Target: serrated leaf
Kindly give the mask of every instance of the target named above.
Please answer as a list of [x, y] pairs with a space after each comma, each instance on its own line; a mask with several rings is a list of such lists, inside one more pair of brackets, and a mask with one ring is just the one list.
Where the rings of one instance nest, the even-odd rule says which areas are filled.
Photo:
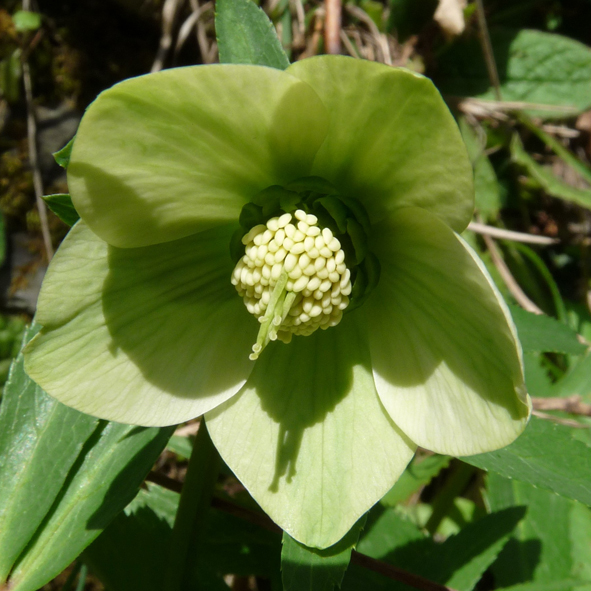
[[517, 306], [509, 306], [518, 334], [519, 339], [525, 352], [551, 352], [577, 355], [584, 354], [587, 349], [585, 345], [579, 342], [577, 333], [566, 325], [548, 316], [531, 313]]
[[560, 495], [591, 505], [591, 449], [583, 443], [572, 438], [567, 428], [532, 416], [524, 433], [513, 443], [503, 449], [487, 453], [461, 458], [466, 462], [485, 470], [555, 492]]
[[272, 23], [262, 9], [256, 6], [252, 0], [218, 0], [216, 6], [215, 25], [221, 63], [248, 64], [267, 66], [283, 70], [288, 67], [289, 61], [282, 47]]
[[[0, 511], [0, 585], [5, 581], [18, 557], [30, 541], [55, 500], [72, 466], [78, 457], [85, 442], [97, 427], [99, 420], [67, 407], [50, 397], [25, 374], [21, 352], [12, 366], [8, 382], [5, 387], [0, 408]], [[25, 332], [24, 343], [28, 342], [38, 331], [38, 327], [31, 327]]]
[[581, 189], [571, 186], [560, 179], [549, 169], [539, 164], [526, 152], [518, 135], [514, 134], [510, 145], [511, 149], [512, 159], [518, 164], [524, 167], [534, 180], [550, 195], [582, 206], [591, 209], [591, 189]]
[[448, 465], [451, 459], [451, 457], [436, 454], [427, 457], [419, 461], [413, 460], [409, 465], [395, 484], [386, 495], [382, 498], [381, 503], [386, 506], [393, 506], [408, 499], [411, 495], [425, 485], [444, 468]]
[[57, 215], [66, 225], [73, 226], [80, 218], [80, 217], [73, 204], [69, 194], [55, 194], [43, 196], [45, 202], [51, 211]]
[[72, 149], [75, 138], [75, 135], [65, 146], [58, 151], [52, 154], [58, 165], [66, 169], [68, 168], [69, 163]]
[[[433, 581], [450, 586], [458, 591], [471, 591], [484, 572], [495, 559], [509, 538], [516, 525], [524, 517], [524, 508], [514, 507], [509, 509], [490, 514], [468, 525], [457, 534], [449, 537], [444, 543], [435, 543], [432, 538], [425, 538], [416, 527], [411, 525], [390, 509], [383, 513], [381, 517], [370, 526], [359, 545], [359, 551], [404, 569]], [[364, 591], [370, 587], [371, 591], [409, 589], [407, 586], [360, 572], [358, 568], [351, 568], [351, 576], [344, 579], [343, 591]]]
[[309, 548], [296, 541], [284, 532], [281, 559], [282, 578], [284, 591], [299, 591], [305, 589], [311, 591], [332, 591], [336, 587], [340, 587], [351, 558], [351, 553], [356, 544], [366, 519], [364, 515], [337, 544], [324, 550]]
[[19, 10], [12, 15], [12, 19], [15, 27], [18, 32], [35, 31], [41, 26], [41, 16], [39, 13], [25, 10]]
[[[591, 49], [580, 43], [564, 36], [532, 30], [491, 29], [490, 35], [500, 80], [502, 98], [506, 101], [520, 101], [566, 107], [572, 110], [544, 110], [535, 112], [547, 116], [562, 117], [586, 110], [591, 104]], [[470, 40], [455, 42], [439, 61], [436, 82], [443, 93], [464, 96], [473, 96], [489, 99], [495, 98], [489, 79], [485, 62], [478, 38], [474, 35]]]
[[34, 591], [57, 575], [73, 561], [82, 551], [136, 495], [142, 481], [164, 447], [174, 428], [145, 428], [104, 421], [100, 421], [99, 426], [85, 444], [63, 487], [61, 492], [35, 537], [15, 566], [10, 579], [11, 591]]

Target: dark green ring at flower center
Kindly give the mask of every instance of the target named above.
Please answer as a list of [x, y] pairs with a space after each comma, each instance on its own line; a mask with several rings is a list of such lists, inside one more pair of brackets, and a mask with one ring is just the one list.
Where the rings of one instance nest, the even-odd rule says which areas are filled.
[[317, 217], [319, 226], [329, 228], [338, 239], [345, 254], [345, 262], [351, 273], [352, 289], [348, 311], [360, 306], [367, 298], [378, 283], [380, 274], [380, 265], [376, 256], [368, 250], [368, 238], [371, 228], [368, 214], [362, 204], [356, 199], [339, 195], [331, 183], [320, 177], [304, 177], [284, 186], [274, 185], [263, 190], [242, 208], [239, 218], [240, 227], [233, 236], [230, 247], [233, 261], [237, 263], [244, 254], [244, 246], [240, 240], [252, 228], [260, 224], [265, 225], [268, 220], [300, 209]]

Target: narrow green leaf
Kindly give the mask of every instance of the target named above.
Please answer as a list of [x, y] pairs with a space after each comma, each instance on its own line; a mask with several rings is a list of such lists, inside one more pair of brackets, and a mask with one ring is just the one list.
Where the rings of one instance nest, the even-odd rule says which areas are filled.
[[584, 586], [586, 591], [588, 583], [586, 581], [582, 581], [571, 579], [566, 579], [566, 580], [550, 582], [544, 582], [526, 583], [503, 588], [498, 591], [565, 591], [574, 588], [579, 589]]
[[7, 57], [0, 61], [0, 90], [9, 103], [14, 103], [18, 101], [20, 93], [22, 71], [21, 62], [21, 50], [17, 48]]
[[539, 164], [526, 152], [518, 135], [514, 134], [511, 143], [511, 149], [512, 159], [518, 164], [524, 167], [534, 180], [550, 195], [582, 206], [591, 209], [591, 189], [579, 189], [566, 183], [554, 175], [549, 169], [544, 167]]
[[538, 487], [553, 491], [563, 496], [577, 500], [591, 506], [591, 449], [583, 443], [572, 438], [568, 428], [532, 417], [525, 431], [515, 442], [503, 449], [487, 453], [461, 458], [466, 462], [485, 470], [498, 473], [503, 476], [528, 483]]
[[60, 494], [43, 524], [15, 567], [10, 579], [11, 591], [34, 591], [57, 575], [73, 561], [89, 543], [93, 541], [118, 513], [133, 499], [147, 473], [164, 447], [174, 428], [145, 428], [104, 421], [100, 421], [99, 426], [85, 445], [78, 459], [70, 472]]
[[537, 125], [528, 117], [524, 114], [520, 114], [519, 119], [522, 123], [559, 156], [559, 157], [591, 185], [591, 169], [587, 166], [566, 148], [554, 137], [547, 133]]
[[[40, 524], [50, 509], [85, 442], [97, 427], [98, 420], [67, 407], [50, 397], [25, 374], [21, 352], [13, 364], [0, 407], [0, 518], [0, 585], [5, 581], [18, 557], [32, 538]], [[24, 343], [28, 342], [38, 331], [38, 327], [31, 327], [25, 332]]]
[[15, 27], [18, 32], [35, 31], [41, 26], [41, 16], [39, 13], [25, 10], [19, 10], [12, 15], [12, 19]]
[[43, 196], [43, 198], [50, 210], [54, 213], [65, 223], [70, 226], [72, 226], [78, 221], [80, 217], [73, 204], [69, 194], [55, 194]]
[[249, 64], [267, 66], [283, 70], [288, 67], [289, 61], [283, 49], [271, 22], [262, 9], [256, 6], [252, 0], [218, 0], [216, 4], [216, 13], [215, 20], [220, 59], [220, 63]]
[[299, 591], [304, 589], [311, 591], [331, 591], [336, 587], [340, 587], [350, 561], [352, 549], [356, 546], [360, 534], [366, 519], [364, 515], [353, 527], [337, 544], [324, 550], [309, 548], [296, 541], [285, 532], [283, 536], [283, 547], [281, 557], [281, 562], [283, 586], [285, 591]]
[[587, 347], [578, 340], [577, 333], [564, 324], [548, 316], [535, 314], [524, 310], [517, 306], [509, 306], [517, 330], [519, 339], [525, 352], [551, 352], [577, 355], [584, 354]]
[[416, 456], [396, 483], [382, 499], [381, 503], [386, 506], [393, 506], [408, 499], [413, 493], [417, 491], [423, 486], [427, 485], [431, 480], [435, 476], [444, 468], [448, 465], [451, 459], [451, 457], [436, 454], [428, 457], [416, 462]]
[[58, 165], [66, 169], [68, 168], [69, 163], [72, 149], [75, 138], [75, 135], [65, 146], [58, 151], [52, 154]]

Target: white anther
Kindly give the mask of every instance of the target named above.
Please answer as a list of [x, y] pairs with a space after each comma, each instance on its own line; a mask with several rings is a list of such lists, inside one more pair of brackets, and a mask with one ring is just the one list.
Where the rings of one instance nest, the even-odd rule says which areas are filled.
[[318, 219], [315, 215], [311, 214], [307, 214], [306, 218], [305, 219], [306, 223], [311, 226], [315, 225], [318, 223]]
[[316, 237], [320, 235], [321, 231], [319, 227], [317, 226], [311, 226], [307, 229], [306, 234], [310, 237]]
[[329, 273], [328, 279], [334, 284], [340, 283], [341, 278], [340, 274], [335, 271], [336, 272]]
[[300, 267], [296, 263], [296, 266], [289, 272], [288, 273], [288, 277], [291, 279], [296, 280], [300, 278], [303, 274], [301, 267]]
[[288, 251], [292, 248], [295, 243], [294, 242], [291, 238], [287, 237], [286, 237], [283, 242], [282, 246]]
[[260, 234], [266, 230], [266, 226], [261, 224], [255, 226], [248, 231], [242, 238], [242, 244], [246, 245], [250, 242], [254, 240], [257, 235]]
[[311, 260], [310, 256], [306, 253], [304, 253], [300, 255], [299, 259], [298, 264], [302, 269], [303, 270], [304, 269], [310, 264]]
[[317, 272], [324, 268], [326, 264], [326, 260], [324, 257], [318, 256], [314, 261], [314, 265]]
[[289, 253], [285, 258], [284, 263], [284, 267], [287, 273], [289, 274], [294, 268], [296, 266], [298, 262], [298, 258], [295, 254]]
[[317, 289], [314, 293], [313, 295], [314, 299], [319, 300], [321, 300], [322, 299], [324, 295], [322, 291], [319, 289]]
[[273, 237], [273, 233], [269, 230], [267, 229], [261, 236], [261, 244], [268, 244], [272, 238]]
[[303, 242], [297, 242], [290, 248], [290, 253], [297, 255], [303, 253], [305, 250]]
[[316, 274], [316, 271], [314, 266], [313, 263], [310, 263], [307, 267], [303, 269], [304, 276], [305, 275], [306, 275], [310, 277]]
[[317, 304], [315, 304], [311, 309], [309, 313], [310, 317], [313, 318], [320, 316], [323, 312], [323, 310], [321, 306]]
[[328, 259], [329, 258], [333, 256], [333, 252], [326, 246], [323, 246], [323, 247], [319, 249], [321, 256], [322, 256]]
[[341, 245], [339, 241], [336, 237], [333, 237], [329, 243], [327, 243], [328, 248], [332, 251], [335, 252], [339, 251], [341, 249]]
[[341, 288], [341, 294], [345, 296], [351, 295], [350, 294], [352, 290], [352, 286], [351, 283], [349, 283], [343, 288]]
[[346, 286], [350, 281], [351, 274], [349, 269], [346, 269], [340, 283], [341, 293], [343, 293], [343, 291]]
[[335, 272], [336, 270], [336, 262], [333, 257], [327, 259], [326, 263], [326, 267], [329, 273]]
[[330, 290], [332, 285], [332, 282], [328, 280], [323, 280], [319, 288], [321, 292], [326, 292]]
[[309, 228], [309, 225], [304, 221], [299, 221], [297, 225], [298, 230], [305, 236]]
[[271, 218], [267, 223], [267, 227], [271, 232], [275, 233], [278, 229], [279, 227], [278, 223], [278, 219], [276, 216], [275, 218]]
[[317, 258], [320, 254], [318, 250], [314, 247], [309, 251], [308, 252], [309, 256], [313, 259]]
[[308, 284], [308, 289], [312, 292], [319, 288], [321, 284], [321, 280], [317, 277], [316, 276], [311, 278]]
[[273, 254], [269, 252], [265, 257], [265, 259], [264, 260], [267, 265], [273, 266], [275, 263], [275, 259]]
[[269, 279], [271, 276], [271, 267], [268, 265], [264, 265], [261, 269], [262, 277], [266, 279]]
[[306, 251], [309, 251], [315, 247], [314, 237], [308, 236], [304, 239], [304, 247]]
[[326, 267], [325, 267], [318, 271], [317, 272], [317, 276], [322, 280], [324, 280], [328, 278], [329, 272]]
[[305, 238], [305, 233], [298, 229], [296, 229], [296, 230], [293, 237], [294, 242], [298, 243], [303, 241]]
[[306, 287], [308, 283], [309, 280], [307, 276], [302, 276], [294, 282], [293, 291], [297, 293], [303, 291]]
[[291, 224], [288, 224], [285, 228], [284, 227], [286, 235], [290, 238], [293, 239], [294, 236], [296, 232], [296, 228], [295, 225]]
[[269, 242], [268, 247], [268, 251], [272, 253], [275, 253], [279, 248], [279, 244], [274, 240], [276, 239], [273, 239]]
[[295, 211], [294, 215], [297, 220], [301, 221], [305, 221], [307, 217], [307, 214], [303, 210], [299, 209]]
[[256, 260], [264, 260], [265, 257], [268, 251], [268, 249], [266, 245], [262, 244], [258, 247], [257, 252], [257, 254], [255, 258], [255, 262], [256, 264]]
[[281, 274], [282, 270], [282, 266], [280, 263], [276, 263], [272, 268], [271, 274], [271, 278], [276, 282], [279, 278]]
[[284, 247], [280, 247], [274, 256], [275, 256], [275, 262], [282, 262], [285, 258], [287, 254], [287, 252]]
[[326, 247], [326, 245], [322, 235], [320, 235], [315, 237], [315, 247], [319, 250], [320, 250]]
[[306, 298], [303, 303], [303, 309], [304, 313], [309, 314], [312, 309], [313, 305], [313, 301], [310, 299]]
[[280, 246], [282, 245], [286, 237], [285, 232], [283, 229], [279, 229], [276, 233], [274, 239], [276, 243]]
[[336, 265], [336, 272], [342, 275], [345, 271], [346, 270], [346, 266], [345, 263], [340, 263]]
[[331, 230], [328, 228], [323, 228], [322, 231], [322, 235], [324, 240], [326, 244], [329, 244], [333, 238], [333, 234]]
[[285, 228], [292, 218], [291, 214], [287, 213], [284, 214], [278, 218], [278, 227], [281, 228]]
[[343, 250], [340, 250], [336, 252], [335, 257], [335, 261], [337, 265], [338, 265], [344, 262], [345, 258], [345, 254]]
[[305, 298], [310, 298], [312, 295], [312, 291], [311, 291], [307, 288], [301, 292], [301, 295]]

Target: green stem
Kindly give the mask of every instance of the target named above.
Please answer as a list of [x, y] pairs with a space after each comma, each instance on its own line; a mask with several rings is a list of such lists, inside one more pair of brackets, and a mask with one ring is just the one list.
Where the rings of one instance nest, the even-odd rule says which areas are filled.
[[219, 471], [220, 457], [210, 438], [203, 419], [194, 442], [192, 452], [175, 519], [170, 546], [170, 550], [164, 589], [168, 591], [180, 591], [188, 587], [184, 580], [188, 573], [188, 564], [194, 570], [200, 547], [205, 540], [206, 519]]
[[464, 490], [475, 471], [473, 467], [460, 461], [455, 470], [449, 477], [447, 481], [433, 503], [433, 512], [424, 527], [433, 535], [437, 530], [439, 526], [453, 504], [454, 500]]

